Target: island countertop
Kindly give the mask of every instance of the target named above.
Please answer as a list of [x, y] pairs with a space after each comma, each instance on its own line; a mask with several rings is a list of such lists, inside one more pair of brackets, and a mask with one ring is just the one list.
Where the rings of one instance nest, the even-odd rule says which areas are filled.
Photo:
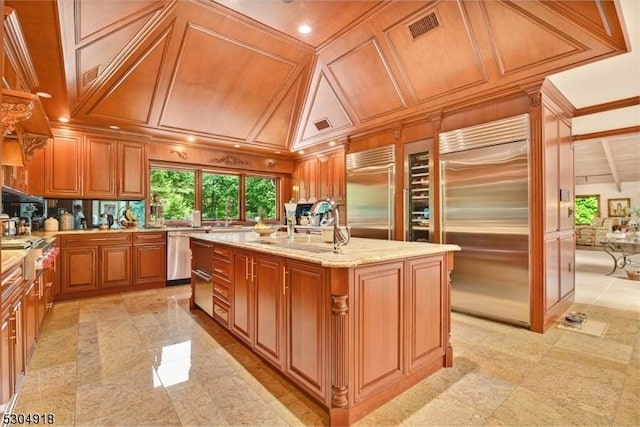
[[276, 232], [272, 236], [262, 237], [253, 232], [235, 233], [231, 232], [216, 234], [194, 234], [190, 236], [194, 239], [254, 250], [256, 251], [319, 264], [324, 267], [353, 267], [361, 265], [455, 251], [459, 251], [460, 247], [456, 245], [419, 242], [392, 241], [362, 238], [351, 238], [349, 244], [341, 248], [341, 254], [333, 253], [333, 244], [323, 242], [321, 236], [308, 234], [296, 234], [293, 239], [288, 239], [285, 232]]

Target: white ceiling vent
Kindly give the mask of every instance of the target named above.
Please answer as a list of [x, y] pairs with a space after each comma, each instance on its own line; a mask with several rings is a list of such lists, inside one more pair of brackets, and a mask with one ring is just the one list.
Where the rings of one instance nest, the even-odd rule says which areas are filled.
[[423, 35], [429, 31], [434, 29], [439, 26], [439, 23], [435, 12], [432, 12], [419, 20], [413, 23], [408, 26], [410, 32], [414, 40]]
[[314, 125], [318, 131], [321, 131], [332, 127], [328, 119], [324, 118], [316, 122], [314, 122]]

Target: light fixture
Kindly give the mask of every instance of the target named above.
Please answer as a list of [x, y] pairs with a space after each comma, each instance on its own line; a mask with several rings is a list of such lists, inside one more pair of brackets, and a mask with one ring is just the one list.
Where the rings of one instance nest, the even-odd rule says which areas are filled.
[[60, 117], [59, 116], [58, 121], [63, 123], [67, 123], [71, 120], [67, 117]]
[[335, 141], [331, 141], [327, 144], [332, 147], [336, 145], [336, 142]]
[[190, 142], [193, 142], [197, 139], [193, 136], [190, 136], [186, 139]]
[[241, 144], [234, 144], [233, 147], [236, 148], [240, 148], [241, 146]]
[[282, 151], [278, 150], [273, 153], [277, 154], [281, 154], [281, 152]]
[[109, 128], [114, 130], [118, 130], [121, 128], [118, 126], [114, 125], [110, 125]]
[[52, 95], [46, 92], [40, 91], [35, 94], [41, 98], [48, 98], [46, 99], [52, 98]]
[[305, 24], [298, 26], [298, 32], [302, 34], [307, 34], [311, 33], [312, 30], [310, 26]]
[[299, 152], [297, 153], [301, 154], [301, 155], [305, 153], [305, 151], [303, 150], [299, 150]]

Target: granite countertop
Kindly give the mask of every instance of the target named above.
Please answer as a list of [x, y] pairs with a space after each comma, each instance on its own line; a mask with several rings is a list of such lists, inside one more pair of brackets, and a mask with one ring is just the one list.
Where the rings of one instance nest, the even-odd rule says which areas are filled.
[[453, 251], [459, 251], [460, 247], [456, 245], [415, 242], [392, 241], [361, 238], [352, 238], [347, 246], [342, 248], [342, 253], [338, 254], [333, 253], [333, 243], [323, 243], [321, 236], [310, 234], [296, 234], [293, 240], [289, 240], [286, 236], [286, 232], [279, 231], [268, 237], [261, 237], [254, 233], [195, 234], [190, 237], [200, 240], [225, 244], [235, 247], [249, 249], [266, 253], [319, 264], [326, 267], [352, 267], [360, 265], [443, 253]]
[[20, 250], [14, 249], [16, 250], [1, 250], [1, 272], [3, 273], [11, 268], [17, 264], [22, 262], [24, 258], [27, 254], [28, 250]]

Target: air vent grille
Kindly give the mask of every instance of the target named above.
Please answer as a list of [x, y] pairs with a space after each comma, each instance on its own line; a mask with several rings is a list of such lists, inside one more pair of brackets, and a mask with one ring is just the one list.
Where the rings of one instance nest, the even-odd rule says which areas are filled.
[[325, 118], [313, 123], [315, 124], [314, 125], [318, 131], [321, 131], [332, 127], [328, 119]]
[[347, 154], [346, 159], [347, 170], [351, 170], [369, 167], [381, 167], [379, 166], [387, 167], [394, 164], [395, 160], [395, 145], [389, 145], [363, 151]]
[[439, 26], [439, 23], [435, 12], [432, 12], [419, 20], [409, 25], [409, 30], [414, 40], [419, 37], [423, 35], [429, 31], [434, 29]]
[[98, 78], [99, 72], [99, 66], [97, 66], [83, 74], [83, 85], [87, 85], [93, 81]]
[[439, 134], [440, 153], [444, 154], [495, 145], [527, 140], [529, 139], [529, 113], [509, 118], [446, 132]]

